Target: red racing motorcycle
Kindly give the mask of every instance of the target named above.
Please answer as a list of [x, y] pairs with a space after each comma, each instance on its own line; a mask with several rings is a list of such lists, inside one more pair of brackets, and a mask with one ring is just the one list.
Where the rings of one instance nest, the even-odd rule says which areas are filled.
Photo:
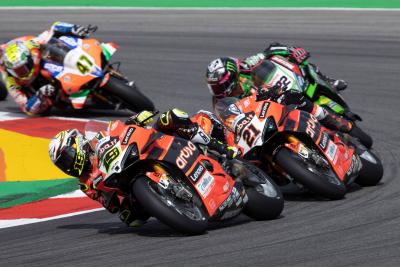
[[116, 121], [109, 125], [96, 121], [89, 121], [86, 126], [85, 134], [92, 146], [98, 159], [98, 168], [102, 174], [101, 181], [97, 186], [100, 190], [108, 192], [115, 191], [120, 196], [130, 200], [161, 221], [180, 232], [187, 234], [198, 234], [205, 231], [209, 221], [217, 221], [235, 217], [242, 212], [257, 220], [273, 219], [279, 216], [283, 208], [283, 198], [278, 188], [263, 171], [247, 162], [236, 160], [228, 160], [224, 157], [213, 155], [207, 155], [190, 141], [174, 136], [166, 135], [151, 128], [147, 128], [136, 125], [127, 125], [120, 121]]
[[355, 147], [346, 142], [338, 135], [322, 126], [315, 117], [308, 113], [297, 109], [292, 106], [285, 106], [269, 100], [257, 101], [256, 96], [250, 96], [240, 100], [236, 98], [225, 98], [217, 102], [215, 109], [217, 115], [234, 134], [233, 145], [238, 145], [244, 149], [244, 158], [258, 162], [275, 177], [278, 184], [287, 186], [291, 185], [300, 190], [307, 189], [329, 199], [342, 199], [346, 193], [346, 186], [355, 181], [362, 185], [376, 185], [381, 179], [383, 175], [383, 168], [380, 160], [363, 146]]

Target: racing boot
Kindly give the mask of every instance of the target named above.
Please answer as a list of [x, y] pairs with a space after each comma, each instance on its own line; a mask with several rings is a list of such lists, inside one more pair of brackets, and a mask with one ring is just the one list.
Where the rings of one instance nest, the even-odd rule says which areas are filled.
[[121, 206], [120, 210], [119, 215], [120, 220], [125, 223], [128, 227], [139, 227], [145, 224], [150, 217], [150, 215], [140, 206], [131, 204], [128, 198], [125, 198], [122, 203]]
[[340, 79], [333, 79], [328, 76], [324, 74], [320, 71], [319, 67], [312, 65], [314, 66], [317, 73], [326, 81], [333, 87], [338, 91], [342, 91], [346, 89], [348, 85], [349, 84], [345, 81]]

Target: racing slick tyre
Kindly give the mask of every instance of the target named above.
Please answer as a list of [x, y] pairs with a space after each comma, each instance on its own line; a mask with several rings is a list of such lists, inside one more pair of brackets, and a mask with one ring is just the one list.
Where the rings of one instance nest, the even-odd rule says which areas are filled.
[[246, 215], [256, 220], [269, 220], [277, 218], [281, 213], [284, 207], [284, 200], [281, 192], [278, 186], [270, 179], [268, 175], [259, 168], [243, 160], [240, 161], [246, 169], [246, 177], [243, 181], [248, 199], [243, 211]]
[[368, 150], [360, 154], [360, 158], [362, 163], [362, 167], [357, 178], [355, 180], [356, 183], [362, 186], [372, 186], [377, 185], [382, 178], [384, 172], [382, 163], [378, 157], [372, 152]]
[[153, 111], [155, 108], [153, 102], [147, 97], [139, 91], [135, 84], [129, 86], [124, 80], [111, 76], [108, 81], [102, 88], [107, 91], [111, 94], [119, 98], [125, 105], [130, 110], [138, 112], [144, 110]]
[[155, 217], [172, 228], [182, 233], [192, 235], [204, 233], [208, 225], [208, 217], [204, 210], [194, 202], [186, 201], [180, 198], [178, 199], [171, 191], [173, 190], [166, 190], [150, 179], [145, 176], [139, 176], [133, 184], [133, 190], [134, 194], [143, 207], [153, 216]]
[[333, 200], [342, 199], [346, 193], [346, 188], [330, 167], [329, 172], [323, 171], [311, 161], [306, 161], [297, 154], [286, 148], [281, 148], [275, 155], [274, 161], [297, 182], [303, 185], [310, 190], [319, 195]]
[[8, 92], [5, 85], [1, 79], [0, 81], [0, 101], [3, 100], [5, 100], [8, 94]]
[[370, 135], [369, 135], [366, 133], [360, 128], [355, 124], [353, 124], [353, 126], [350, 132], [348, 133], [352, 136], [356, 138], [367, 148], [371, 148], [373, 144], [373, 140]]

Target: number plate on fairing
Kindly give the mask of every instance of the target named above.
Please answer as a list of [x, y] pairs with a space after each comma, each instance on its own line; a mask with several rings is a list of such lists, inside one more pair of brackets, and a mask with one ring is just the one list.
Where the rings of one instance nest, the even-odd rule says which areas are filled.
[[257, 116], [253, 116], [253, 117], [250, 122], [249, 122], [243, 126], [239, 129], [237, 128], [241, 126], [240, 122], [240, 120], [236, 126], [235, 133], [235, 143], [242, 147], [244, 149], [244, 153], [246, 153], [252, 148], [257, 146], [261, 146], [263, 142], [262, 138], [262, 129], [264, 129], [264, 126], [266, 122], [266, 120], [262, 121], [259, 120]]

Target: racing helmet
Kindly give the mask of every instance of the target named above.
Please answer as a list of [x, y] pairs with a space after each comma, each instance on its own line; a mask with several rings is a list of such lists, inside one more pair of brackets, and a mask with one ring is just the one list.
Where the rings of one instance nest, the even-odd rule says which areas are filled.
[[177, 108], [173, 108], [173, 109], [163, 113], [160, 115], [155, 125], [156, 130], [160, 131], [167, 134], [171, 134], [176, 133], [180, 136], [186, 138], [191, 138], [193, 134], [197, 129], [197, 125], [192, 122], [188, 114], [188, 113]]
[[213, 60], [207, 67], [206, 77], [208, 86], [211, 94], [216, 97], [220, 98], [229, 96], [236, 87], [238, 82], [239, 70], [239, 60], [235, 58], [227, 57], [224, 57]]
[[75, 177], [79, 177], [83, 173], [91, 170], [91, 163], [89, 155], [90, 151], [90, 146], [88, 142], [84, 136], [76, 129], [71, 129], [62, 131], [55, 136], [50, 142], [49, 147], [49, 154], [52, 161], [58, 168], [68, 175]]
[[3, 52], [2, 59], [5, 69], [9, 73], [14, 77], [21, 80], [27, 80], [31, 78], [34, 72], [34, 61], [31, 54], [29, 48], [25, 45], [23, 41], [18, 40], [9, 42]]

